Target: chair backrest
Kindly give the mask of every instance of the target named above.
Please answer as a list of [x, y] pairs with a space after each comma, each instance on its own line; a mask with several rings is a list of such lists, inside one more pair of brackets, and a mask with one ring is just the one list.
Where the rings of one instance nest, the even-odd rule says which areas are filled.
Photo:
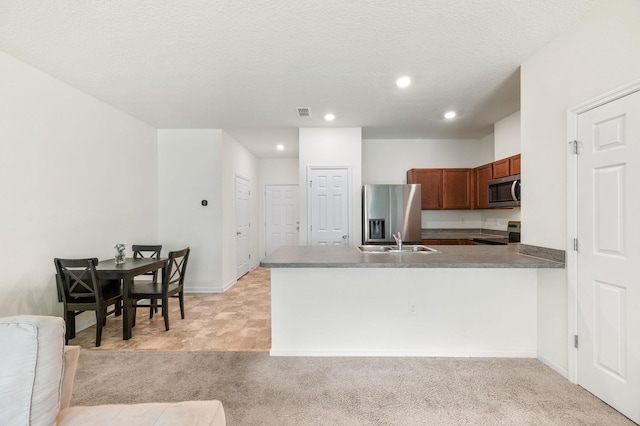
[[133, 258], [154, 258], [159, 259], [161, 255], [162, 245], [142, 245], [134, 244], [133, 246], [132, 244]]
[[60, 291], [67, 302], [84, 298], [94, 298], [96, 301], [102, 299], [102, 289], [96, 273], [95, 266], [98, 262], [98, 258], [65, 259], [55, 258], [54, 263], [58, 274], [57, 281]]
[[170, 286], [168, 285], [176, 284], [183, 287], [187, 264], [190, 252], [190, 248], [188, 247], [184, 249], [175, 251], [170, 251], [168, 255], [169, 260], [164, 278], [163, 292]]

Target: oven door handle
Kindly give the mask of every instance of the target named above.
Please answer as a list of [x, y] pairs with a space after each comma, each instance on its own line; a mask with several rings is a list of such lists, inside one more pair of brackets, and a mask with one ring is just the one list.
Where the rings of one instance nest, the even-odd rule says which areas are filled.
[[515, 191], [516, 184], [518, 183], [518, 180], [514, 180], [511, 186], [511, 193], [513, 201], [519, 201], [517, 198]]

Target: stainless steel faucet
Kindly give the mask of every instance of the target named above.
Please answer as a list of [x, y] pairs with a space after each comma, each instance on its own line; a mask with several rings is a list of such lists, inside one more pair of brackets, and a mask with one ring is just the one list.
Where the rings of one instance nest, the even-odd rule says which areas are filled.
[[402, 251], [402, 237], [400, 232], [398, 230], [397, 234], [392, 234], [398, 246], [398, 250], [401, 251]]

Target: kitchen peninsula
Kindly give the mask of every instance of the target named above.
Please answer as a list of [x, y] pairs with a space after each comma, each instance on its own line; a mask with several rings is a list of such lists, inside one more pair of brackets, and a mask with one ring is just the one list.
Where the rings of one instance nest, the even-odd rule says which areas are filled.
[[537, 331], [537, 268], [564, 268], [563, 259], [549, 260], [540, 258], [535, 248], [530, 251], [534, 256], [522, 254], [524, 245], [512, 244], [507, 246], [437, 246], [438, 253], [362, 253], [354, 246], [309, 246], [281, 247], [260, 262], [263, 267], [271, 268], [272, 332], [271, 355], [298, 356], [472, 356], [534, 357], [536, 353]]

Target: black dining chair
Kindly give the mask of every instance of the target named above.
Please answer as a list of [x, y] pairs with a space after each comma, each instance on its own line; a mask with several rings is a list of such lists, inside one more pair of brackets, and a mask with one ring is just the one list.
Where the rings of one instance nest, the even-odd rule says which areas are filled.
[[[96, 347], [100, 347], [103, 327], [106, 323], [107, 316], [113, 313], [119, 313], [122, 306], [122, 293], [119, 281], [102, 283], [98, 277], [95, 268], [98, 262], [98, 258], [66, 259], [55, 258], [54, 262], [57, 273], [56, 281], [63, 300], [66, 325], [66, 342], [75, 337], [75, 317], [85, 311], [95, 311], [96, 319]], [[108, 308], [113, 305], [114, 309], [109, 312]]]
[[[164, 319], [165, 329], [169, 331], [169, 318], [168, 299], [177, 297], [179, 300], [180, 310], [182, 319], [185, 319], [184, 308], [184, 282], [187, 264], [190, 252], [190, 248], [168, 252], [168, 263], [162, 277], [161, 282], [146, 281], [134, 282], [129, 296], [133, 300], [134, 308], [145, 307], [149, 307], [151, 311], [150, 317], [152, 318], [154, 310], [158, 307], [158, 301], [160, 301], [160, 305]], [[140, 304], [138, 302], [146, 299], [150, 300], [150, 303]], [[133, 323], [135, 324], [135, 311], [134, 313]]]
[[[132, 246], [133, 256], [135, 259], [140, 258], [152, 258], [159, 259], [161, 256], [162, 245], [147, 245], [133, 244]], [[157, 282], [157, 270], [155, 270], [142, 275], [147, 275], [152, 276], [152, 281]]]
[[[161, 256], [162, 245], [147, 245], [133, 244], [132, 247], [133, 255], [134, 259], [141, 258], [152, 258], [159, 259]], [[142, 275], [142, 277], [149, 276], [151, 277], [151, 281], [157, 282], [157, 270], [153, 270], [155, 271], [148, 272]], [[150, 318], [152, 318], [154, 310], [156, 312], [158, 312], [157, 305], [153, 299], [150, 304], [157, 306], [154, 308], [150, 308]]]

